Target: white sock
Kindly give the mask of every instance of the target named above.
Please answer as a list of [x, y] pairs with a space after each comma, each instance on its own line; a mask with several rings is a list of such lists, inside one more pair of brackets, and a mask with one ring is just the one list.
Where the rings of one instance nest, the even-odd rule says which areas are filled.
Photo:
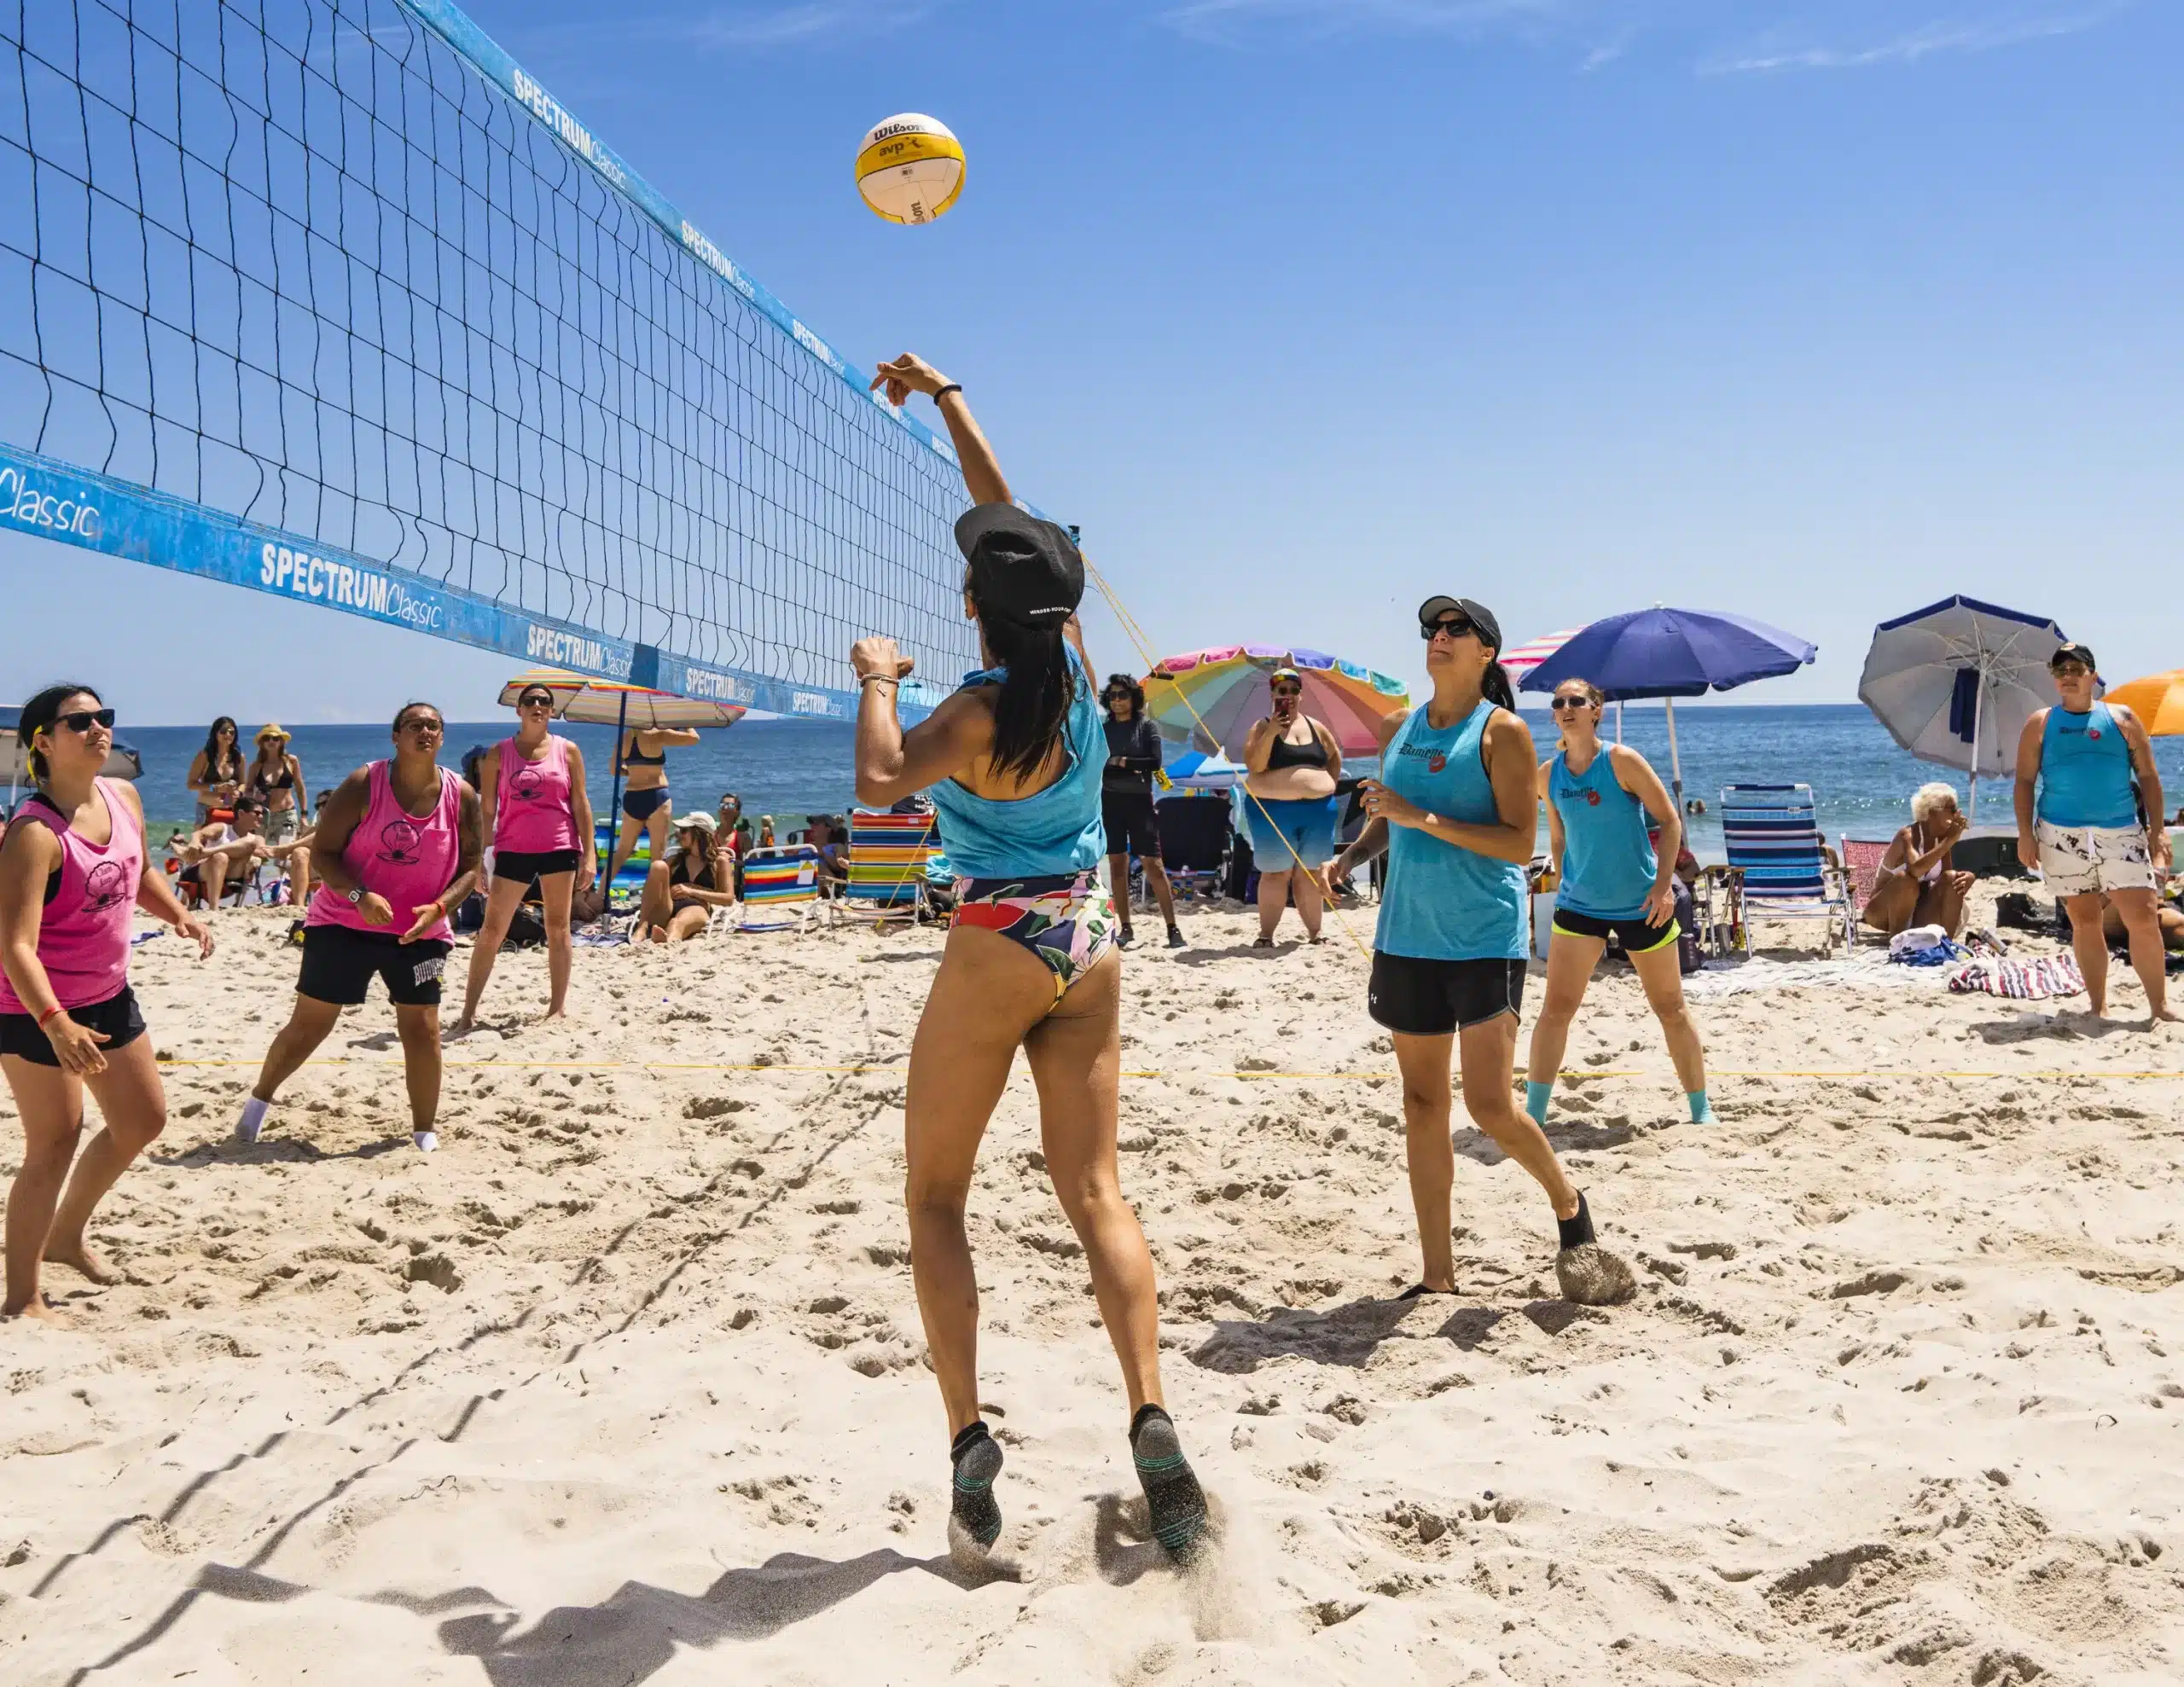
[[258, 1139], [270, 1103], [253, 1095], [247, 1099], [235, 1128], [235, 1135], [246, 1144], [253, 1144]]
[[436, 1133], [431, 1130], [413, 1132], [413, 1144], [419, 1151], [428, 1153], [436, 1151], [438, 1145]]

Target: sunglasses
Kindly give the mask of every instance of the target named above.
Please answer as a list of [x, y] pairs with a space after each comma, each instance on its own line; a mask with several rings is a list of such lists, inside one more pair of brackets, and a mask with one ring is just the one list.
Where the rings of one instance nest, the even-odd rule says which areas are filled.
[[444, 724], [439, 721], [424, 718], [419, 718], [405, 722], [400, 730], [427, 734], [439, 734], [444, 732]]
[[520, 709], [539, 707], [553, 708], [555, 700], [551, 693], [526, 695], [518, 699], [516, 706]]
[[1478, 630], [1475, 623], [1465, 617], [1450, 617], [1429, 623], [1421, 623], [1421, 637], [1429, 643], [1437, 635], [1444, 633], [1453, 639], [1476, 634]]
[[1283, 686], [1271, 687], [1271, 695], [1277, 697], [1301, 697], [1301, 687]]
[[94, 725], [111, 730], [116, 721], [116, 710], [109, 707], [93, 711], [84, 710], [72, 711], [56, 716], [55, 724], [67, 727], [71, 731], [79, 734], [88, 733]]
[[1591, 699], [1583, 695], [1568, 696], [1559, 695], [1553, 698], [1550, 705], [1553, 711], [1574, 710], [1591, 705]]
[[2049, 671], [2056, 677], [2082, 677], [2093, 671], [2082, 664], [2073, 660], [2054, 665]]

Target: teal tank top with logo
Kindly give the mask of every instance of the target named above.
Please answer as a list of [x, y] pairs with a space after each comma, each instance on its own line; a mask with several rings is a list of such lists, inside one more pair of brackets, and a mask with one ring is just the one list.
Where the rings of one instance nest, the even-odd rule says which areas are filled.
[[[1414, 827], [1391, 826], [1387, 884], [1380, 909], [1375, 947], [1389, 955], [1443, 960], [1525, 959], [1528, 954], [1525, 867], [1454, 845]], [[1391, 791], [1426, 811], [1463, 824], [1494, 825], [1500, 818], [1483, 753], [1483, 736], [1497, 705], [1484, 699], [1469, 715], [1444, 728], [1432, 728], [1424, 706], [1414, 710], [1389, 744], [1384, 757], [1384, 781]]]
[[1655, 884], [1659, 861], [1647, 832], [1643, 805], [1620, 785], [1613, 769], [1611, 748], [1601, 745], [1582, 775], [1571, 770], [1565, 751], [1558, 751], [1550, 767], [1549, 790], [1565, 837], [1559, 907], [1604, 920], [1636, 919], [1642, 915], [1645, 899]]
[[2063, 827], [2128, 828], [2140, 824], [2129, 747], [2108, 704], [2096, 701], [2085, 714], [2076, 714], [2059, 706], [2049, 707], [2043, 728], [2036, 818]]

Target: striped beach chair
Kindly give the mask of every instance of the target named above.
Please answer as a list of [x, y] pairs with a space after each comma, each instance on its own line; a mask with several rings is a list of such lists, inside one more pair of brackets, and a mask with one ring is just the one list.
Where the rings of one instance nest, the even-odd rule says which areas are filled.
[[848, 877], [843, 896], [834, 906], [838, 917], [882, 923], [891, 919], [919, 919], [930, 911], [926, 867], [939, 846], [935, 815], [930, 812], [898, 813], [858, 809], [849, 815]]
[[1829, 954], [1838, 934], [1848, 947], [1856, 941], [1851, 893], [1839, 866], [1830, 865], [1822, 851], [1814, 793], [1809, 785], [1736, 785], [1722, 790], [1720, 811], [1728, 863], [1724, 878], [1745, 954], [1750, 950], [1750, 919], [1754, 916], [1781, 920], [1819, 919], [1825, 922]]
[[744, 857], [741, 930], [746, 932], [804, 929], [819, 907], [818, 879], [819, 860], [816, 849], [807, 844], [751, 849]]

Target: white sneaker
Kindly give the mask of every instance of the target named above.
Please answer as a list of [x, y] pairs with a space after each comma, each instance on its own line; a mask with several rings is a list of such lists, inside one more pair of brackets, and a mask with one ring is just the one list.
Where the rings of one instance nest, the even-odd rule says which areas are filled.
[[428, 1153], [437, 1151], [438, 1143], [436, 1133], [428, 1130], [421, 1132], [413, 1132], [412, 1137], [413, 1144], [420, 1151]]

